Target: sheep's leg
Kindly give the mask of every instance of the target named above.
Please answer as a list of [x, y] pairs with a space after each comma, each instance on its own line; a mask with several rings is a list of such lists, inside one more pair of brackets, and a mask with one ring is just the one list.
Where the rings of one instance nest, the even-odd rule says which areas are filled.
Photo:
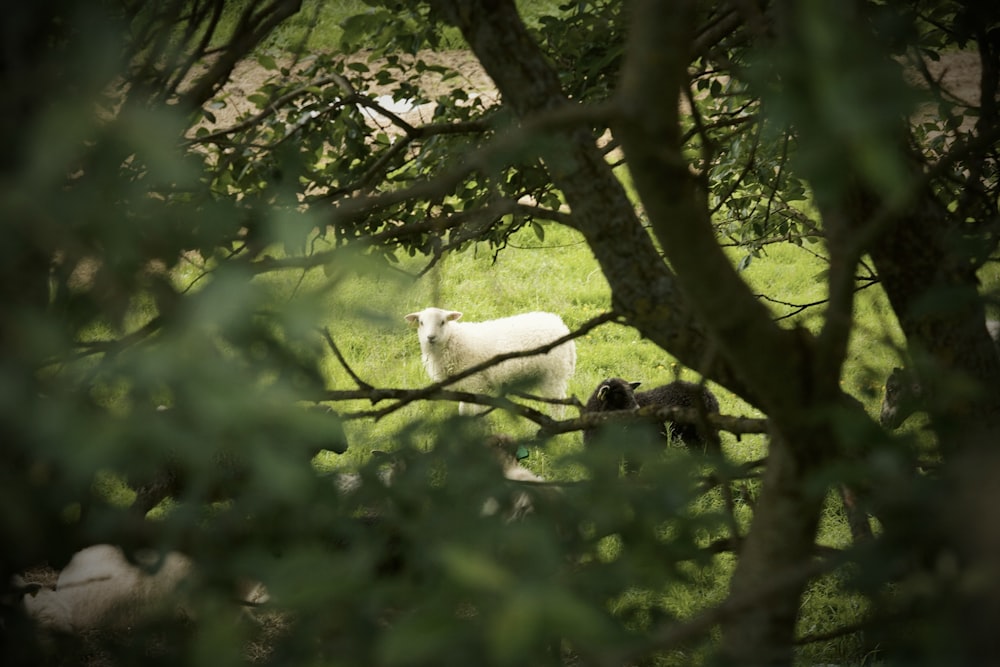
[[[558, 382], [547, 382], [538, 387], [538, 396], [548, 399], [555, 400], [564, 400], [567, 396], [567, 388], [566, 383], [560, 381]], [[559, 403], [551, 403], [552, 409], [551, 408], [552, 416], [558, 419], [564, 418], [566, 408], [565, 404]]]
[[867, 512], [859, 501], [858, 493], [847, 485], [841, 484], [839, 490], [854, 544], [859, 544], [873, 539], [873, 533]]

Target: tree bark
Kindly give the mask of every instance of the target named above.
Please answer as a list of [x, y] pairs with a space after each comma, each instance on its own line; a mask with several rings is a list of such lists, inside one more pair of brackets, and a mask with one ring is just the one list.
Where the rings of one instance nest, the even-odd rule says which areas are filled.
[[[858, 185], [842, 205], [861, 233], [869, 233], [875, 224], [870, 256], [906, 338], [910, 355], [927, 399], [926, 408], [944, 461], [942, 481], [947, 501], [933, 508], [926, 534], [932, 537], [912, 546], [915, 559], [931, 564], [943, 556], [956, 557], [965, 577], [974, 579], [994, 570], [1000, 550], [991, 530], [983, 529], [995, 507], [1000, 435], [1000, 357], [985, 325], [985, 312], [972, 259], [963, 253], [964, 223], [948, 213], [929, 191], [922, 191], [901, 213], [881, 218], [883, 204], [875, 194]], [[942, 634], [957, 642], [954, 664], [989, 664], [1000, 651], [1000, 640], [995, 630], [1000, 620], [1000, 585], [994, 576], [985, 576], [980, 584], [956, 592], [955, 599], [938, 600]], [[955, 378], [973, 382], [976, 390], [957, 393], [953, 390]], [[918, 179], [918, 165], [912, 165]]]
[[[557, 149], [549, 148], [543, 155], [553, 179], [571, 206], [575, 225], [582, 231], [612, 287], [615, 307], [646, 336], [687, 364], [762, 407], [776, 423], [763, 491], [730, 589], [734, 596], [754, 590], [759, 582], [801, 565], [811, 557], [823, 491], [807, 489], [809, 478], [836, 450], [833, 433], [816, 408], [839, 402], [842, 396], [830, 363], [816, 365], [815, 340], [804, 331], [780, 329], [753, 295], [719, 247], [710, 226], [704, 197], [696, 188], [680, 152], [677, 102], [693, 39], [692, 8], [688, 3], [637, 3], [619, 105], [623, 119], [615, 126], [641, 197], [674, 272], [662, 260], [635, 215], [626, 193], [597, 149], [595, 139], [587, 129], [566, 130]], [[508, 103], [521, 118], [567, 104], [556, 75], [526, 31], [510, 0], [465, 3], [458, 0], [439, 0], [435, 3], [458, 27]], [[726, 621], [724, 653], [742, 664], [772, 664], [790, 662], [795, 617], [804, 583], [790, 586], [764, 605]]]
[[[1000, 357], [985, 325], [985, 310], [976, 273], [984, 258], [996, 251], [997, 241], [982, 213], [973, 216], [960, 202], [955, 210], [933, 187], [935, 178], [956, 167], [965, 173], [965, 193], [988, 192], [990, 186], [982, 179], [983, 165], [992, 158], [978, 151], [978, 144], [998, 122], [995, 102], [997, 53], [980, 55], [994, 62], [984, 65], [983, 91], [986, 95], [973, 140], [955, 140], [954, 152], [932, 167], [909, 148], [902, 120], [896, 132], [900, 160], [906, 165], [912, 190], [907, 201], [889, 201], [878, 188], [854, 173], [840, 192], [820, 202], [824, 228], [831, 240], [831, 266], [847, 267], [864, 253], [869, 254], [908, 343], [910, 360], [923, 388], [927, 409], [944, 463], [941, 478], [928, 481], [936, 485], [941, 500], [930, 503], [925, 495], [888, 499], [892, 503], [926, 510], [921, 517], [920, 538], [908, 545], [913, 560], [931, 569], [918, 575], [923, 580], [942, 576], [935, 570], [943, 558], [956, 563], [963, 579], [980, 583], [933, 595], [930, 616], [943, 637], [934, 648], [950, 650], [953, 664], [988, 664], [996, 661], [1000, 646], [995, 628], [1000, 621], [1000, 584], [992, 574], [1000, 549], [992, 531], [982, 529], [995, 507], [1000, 433]], [[885, 531], [905, 533], [913, 517], [901, 511], [884, 522]], [[903, 641], [917, 650], [928, 639], [907, 637]], [[782, 9], [790, 14], [801, 9], [802, 5], [789, 2]], [[793, 41], [802, 36], [780, 33], [778, 38]], [[950, 183], [943, 183], [939, 193], [949, 193]]]
[[[678, 103], [695, 34], [695, 2], [635, 2], [620, 93], [622, 120], [617, 128], [638, 191], [664, 251], [676, 272], [678, 282], [702, 320], [718, 341], [722, 355], [761, 403], [772, 424], [768, 466], [754, 517], [729, 588], [732, 598], [750, 593], [762, 581], [775, 580], [780, 574], [800, 567], [811, 558], [824, 492], [809, 485], [814, 474], [838, 454], [839, 446], [828, 422], [832, 405], [863, 414], [861, 407], [844, 399], [837, 384], [846, 348], [843, 336], [829, 336], [821, 343], [806, 331], [781, 329], [757, 300], [719, 247], [710, 222], [705, 196], [689, 171], [681, 149]], [[722, 656], [736, 665], [791, 664], [795, 621], [805, 582], [791, 584], [768, 602], [724, 621]]]

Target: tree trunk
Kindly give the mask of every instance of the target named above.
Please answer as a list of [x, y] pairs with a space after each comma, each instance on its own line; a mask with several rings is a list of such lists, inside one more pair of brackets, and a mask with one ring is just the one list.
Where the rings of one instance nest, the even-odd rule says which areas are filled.
[[[949, 500], [933, 508], [926, 533], [934, 537], [913, 544], [914, 558], [925, 564], [955, 558], [964, 578], [981, 582], [932, 603], [942, 637], [957, 644], [953, 664], [990, 664], [1000, 652], [996, 628], [1000, 620], [1000, 585], [991, 574], [1000, 555], [1000, 547], [988, 526], [996, 504], [996, 476], [1000, 469], [1000, 358], [985, 325], [985, 312], [972, 260], [955, 249], [960, 248], [964, 225], [945, 212], [929, 192], [923, 193], [902, 213], [877, 224], [878, 197], [858, 187], [845, 205], [861, 232], [866, 225], [881, 224], [871, 245], [871, 258], [906, 337], [911, 358], [928, 400], [926, 405], [944, 462], [941, 495]], [[976, 391], [954, 392], [955, 378], [975, 382]]]
[[[703, 196], [688, 169], [681, 150], [678, 104], [694, 33], [694, 3], [650, 1], [633, 4], [633, 17], [620, 98], [624, 118], [617, 129], [637, 187], [657, 235], [682, 287], [710, 331], [716, 335], [723, 356], [758, 397], [772, 424], [768, 466], [753, 521], [730, 585], [732, 598], [750, 595], [765, 582], [778, 580], [783, 574], [804, 566], [811, 558], [824, 492], [807, 488], [812, 475], [837, 453], [838, 447], [828, 423], [830, 406], [842, 402], [838, 382], [844, 347], [836, 338], [825, 351], [807, 331], [781, 329], [754, 297], [717, 244]], [[723, 655], [737, 665], [787, 664], [791, 663], [795, 620], [805, 580], [795, 580], [757, 606], [723, 623]]]
[[[596, 138], [588, 128], [581, 127], [558, 133], [563, 142], [548, 141], [543, 156], [554, 183], [563, 192], [572, 212], [574, 226], [584, 235], [611, 286], [614, 308], [647, 338], [676, 356], [683, 364], [703, 373], [755, 405], [758, 399], [719, 356], [715, 344], [695, 318], [689, 302], [678, 287], [676, 277], [664, 263], [634, 211], [631, 201], [597, 146]], [[458, 27], [505, 100], [521, 119], [570, 105], [560, 86], [558, 76], [526, 29], [512, 0], [491, 0], [469, 3], [458, 0], [436, 0], [433, 4]]]
[[[804, 481], [809, 469], [804, 461], [798, 460], [793, 447], [784, 442], [780, 434], [772, 433], [768, 463], [763, 480], [763, 489], [755, 509], [754, 519], [731, 582], [730, 595], [733, 599], [754, 595], [764, 585], [803, 567], [814, 554], [814, 541], [823, 502], [822, 494], [806, 491]], [[803, 578], [791, 580], [779, 591], [723, 625], [724, 637], [722, 652], [727, 663], [744, 666], [761, 665], [788, 665], [792, 663], [794, 643], [794, 630], [802, 593], [807, 581]]]
[[[681, 157], [677, 113], [678, 94], [691, 43], [690, 8], [683, 3], [644, 3], [634, 6], [633, 40], [648, 43], [629, 46], [633, 65], [625, 74], [620, 106], [624, 119], [615, 127], [653, 226], [677, 275], [667, 268], [639, 223], [626, 194], [597, 149], [594, 138], [585, 128], [564, 132], [565, 143], [543, 154], [555, 184], [566, 194], [576, 227], [584, 233], [613, 288], [615, 307], [645, 335], [683, 361], [764, 408], [783, 434], [772, 441], [768, 471], [753, 524], [732, 583], [733, 594], [743, 594], [810, 559], [823, 492], [805, 490], [810, 476], [836, 448], [831, 430], [812, 418], [813, 409], [840, 399], [836, 374], [825, 373], [821, 381], [814, 378], [815, 341], [803, 332], [780, 329], [757, 301], [718, 246], [709, 223], [704, 197], [699, 195]], [[556, 76], [524, 28], [511, 1], [499, 0], [471, 3], [443, 0], [435, 3], [455, 22], [507, 101], [522, 118], [567, 104]], [[790, 660], [795, 617], [804, 580], [787, 586], [758, 607], [729, 621], [725, 628], [725, 653], [745, 664], [769, 664]], [[655, 52], [667, 53], [670, 62], [657, 62]]]

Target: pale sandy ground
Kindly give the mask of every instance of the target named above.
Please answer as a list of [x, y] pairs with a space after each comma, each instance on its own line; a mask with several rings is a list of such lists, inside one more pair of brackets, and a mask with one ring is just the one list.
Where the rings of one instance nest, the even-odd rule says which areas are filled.
[[[484, 98], [488, 104], [498, 102], [498, 94], [491, 80], [476, 59], [468, 51], [426, 52], [419, 57], [429, 64], [449, 66], [459, 72], [459, 76], [443, 82], [437, 74], [428, 73], [424, 81], [431, 96], [459, 87]], [[247, 61], [238, 65], [231, 80], [219, 97], [226, 105], [212, 109], [217, 118], [217, 127], [226, 127], [233, 124], [240, 114], [257, 112], [256, 108], [247, 100], [248, 96], [267, 82], [280, 79], [280, 73], [263, 68], [254, 61]], [[928, 61], [928, 69], [935, 78], [941, 80], [949, 94], [969, 104], [977, 104], [979, 97], [979, 56], [973, 52], [944, 53], [939, 61]], [[434, 103], [409, 110], [405, 100], [392, 100], [390, 86], [374, 86], [367, 91], [391, 109], [399, 112], [409, 123], [429, 122]], [[309, 62], [305, 59], [291, 69], [294, 78]], [[377, 69], [378, 62], [367, 63], [373, 71]]]

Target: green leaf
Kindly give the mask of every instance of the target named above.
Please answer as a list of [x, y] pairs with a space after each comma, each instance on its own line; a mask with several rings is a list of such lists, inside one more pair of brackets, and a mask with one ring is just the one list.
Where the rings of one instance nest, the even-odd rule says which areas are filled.
[[274, 58], [267, 54], [262, 54], [257, 57], [257, 62], [265, 69], [269, 71], [273, 71], [278, 68], [277, 64]]
[[544, 242], [545, 236], [544, 229], [542, 225], [536, 222], [532, 221], [531, 226], [536, 236], [540, 241]]
[[261, 93], [253, 93], [246, 98], [252, 103], [259, 109], [263, 109], [267, 107], [270, 102], [270, 98], [268, 95]]
[[535, 640], [541, 627], [541, 601], [536, 596], [526, 592], [518, 592], [508, 598], [505, 604], [493, 620], [490, 630], [490, 644], [494, 655], [500, 664], [513, 664], [527, 657], [530, 646]]
[[516, 582], [515, 577], [494, 560], [484, 555], [456, 545], [452, 546], [445, 545], [438, 554], [448, 576], [458, 583], [473, 589], [488, 590], [499, 592], [506, 590]]
[[383, 634], [384, 638], [378, 646], [378, 663], [393, 666], [424, 664], [432, 664], [435, 657], [447, 654], [449, 648], [454, 642], [456, 633], [462, 628], [454, 622], [449, 623], [434, 614], [414, 613], [395, 623]]

